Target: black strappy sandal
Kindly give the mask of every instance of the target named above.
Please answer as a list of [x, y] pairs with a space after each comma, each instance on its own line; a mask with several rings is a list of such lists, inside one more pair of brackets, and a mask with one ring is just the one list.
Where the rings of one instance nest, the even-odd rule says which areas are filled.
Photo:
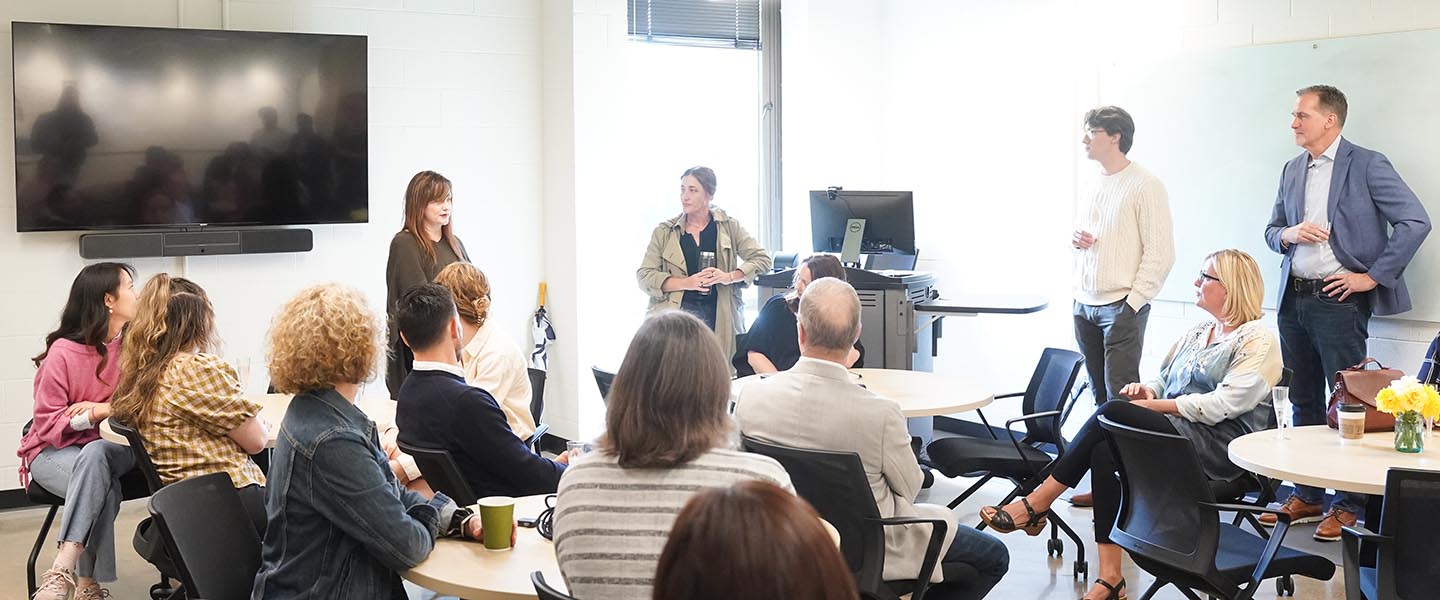
[[[1117, 584], [1113, 585], [1098, 576], [1095, 582], [1108, 590], [1108, 595], [1102, 600], [1128, 600], [1125, 592], [1127, 585], [1126, 580], [1122, 577]], [[1079, 600], [1084, 600], [1084, 596]]]
[[1020, 500], [1027, 512], [1027, 521], [1022, 525], [1017, 525], [1009, 514], [1002, 507], [992, 506], [983, 508], [990, 508], [995, 511], [987, 517], [983, 509], [980, 514], [982, 521], [998, 533], [1008, 533], [1019, 530], [1023, 531], [1028, 535], [1033, 537], [1044, 531], [1048, 524], [1049, 510], [1038, 513], [1032, 508], [1027, 499], [1022, 497]]

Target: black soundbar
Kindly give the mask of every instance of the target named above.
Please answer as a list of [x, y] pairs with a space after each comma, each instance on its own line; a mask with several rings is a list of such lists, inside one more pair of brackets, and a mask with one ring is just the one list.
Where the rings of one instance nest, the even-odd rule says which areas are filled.
[[313, 231], [302, 228], [281, 229], [252, 229], [152, 232], [137, 232], [86, 234], [80, 236], [80, 255], [87, 259], [270, 253], [305, 252], [313, 250]]

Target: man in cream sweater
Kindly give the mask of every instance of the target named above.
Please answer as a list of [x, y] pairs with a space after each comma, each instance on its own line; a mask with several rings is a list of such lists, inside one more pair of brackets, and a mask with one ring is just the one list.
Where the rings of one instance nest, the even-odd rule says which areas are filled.
[[1085, 360], [1096, 403], [1122, 398], [1118, 391], [1128, 383], [1140, 381], [1138, 370], [1151, 299], [1159, 292], [1174, 262], [1172, 226], [1165, 187], [1151, 172], [1126, 157], [1133, 143], [1135, 128], [1133, 118], [1120, 107], [1104, 106], [1086, 112], [1084, 144], [1088, 158], [1099, 163], [1102, 173], [1091, 195], [1080, 203], [1072, 243], [1074, 250], [1073, 287], [1075, 336]]

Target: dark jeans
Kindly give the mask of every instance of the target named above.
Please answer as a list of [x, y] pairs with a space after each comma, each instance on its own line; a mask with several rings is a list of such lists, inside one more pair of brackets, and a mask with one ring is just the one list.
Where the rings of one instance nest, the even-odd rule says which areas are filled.
[[[1286, 290], [1278, 315], [1278, 321], [1283, 361], [1286, 368], [1291, 369], [1290, 392], [1295, 426], [1326, 424], [1326, 407], [1335, 372], [1360, 363], [1367, 357], [1368, 322], [1372, 311], [1369, 293], [1354, 294], [1343, 302], [1325, 295], [1320, 291], [1296, 291], [1293, 287]], [[1363, 494], [1339, 492], [1333, 506], [1359, 515], [1363, 514], [1366, 498]], [[1310, 504], [1323, 504], [1325, 489], [1296, 485], [1296, 496]]]
[[966, 563], [978, 571], [978, 578], [964, 581], [948, 581], [937, 584], [926, 593], [926, 597], [942, 600], [978, 600], [984, 598], [1008, 571], [1009, 560], [1008, 549], [999, 539], [983, 531], [960, 525], [952, 543], [940, 560], [941, 563]]
[[1121, 490], [1121, 486], [1117, 476], [1118, 467], [1098, 420], [1102, 415], [1114, 422], [1151, 431], [1173, 434], [1180, 434], [1163, 414], [1125, 402], [1107, 402], [1099, 407], [1068, 445], [1065, 453], [1057, 462], [1051, 474], [1057, 481], [1070, 488], [1076, 487], [1087, 472], [1094, 472], [1091, 479], [1094, 501], [1094, 529], [1096, 543], [1111, 543], [1109, 535], [1117, 519]]
[[1139, 366], [1150, 307], [1148, 303], [1137, 312], [1122, 299], [1110, 304], [1095, 306], [1074, 302], [1073, 311], [1075, 336], [1080, 350], [1084, 357], [1096, 404], [1102, 403], [1109, 399], [1125, 399], [1117, 394], [1127, 384], [1139, 381]]

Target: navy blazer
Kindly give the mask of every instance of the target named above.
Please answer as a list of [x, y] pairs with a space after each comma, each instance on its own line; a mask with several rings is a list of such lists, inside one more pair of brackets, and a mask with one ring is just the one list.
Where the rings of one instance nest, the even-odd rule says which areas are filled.
[[[1353, 144], [1341, 137], [1334, 161], [1329, 195], [1330, 245], [1339, 263], [1352, 272], [1369, 274], [1378, 284], [1371, 295], [1373, 314], [1380, 316], [1402, 313], [1413, 307], [1402, 273], [1430, 231], [1431, 225], [1425, 208], [1383, 154]], [[1282, 302], [1288, 288], [1293, 248], [1282, 249], [1280, 231], [1303, 221], [1306, 170], [1309, 162], [1309, 152], [1303, 152], [1285, 164], [1271, 218], [1265, 232], [1266, 241], [1271, 249], [1284, 255], [1278, 300]], [[1387, 223], [1394, 231], [1387, 233]]]
[[417, 370], [407, 375], [399, 390], [395, 417], [400, 441], [417, 446], [448, 450], [476, 496], [523, 496], [554, 493], [566, 465], [534, 454], [512, 431], [498, 403], [487, 391], [469, 385], [459, 376], [443, 371]]

